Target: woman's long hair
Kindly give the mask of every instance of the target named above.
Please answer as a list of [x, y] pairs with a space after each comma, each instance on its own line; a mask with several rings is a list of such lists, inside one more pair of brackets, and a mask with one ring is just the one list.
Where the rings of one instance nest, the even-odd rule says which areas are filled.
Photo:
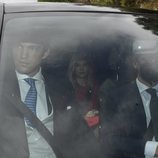
[[77, 80], [75, 72], [76, 67], [76, 63], [81, 60], [82, 60], [86, 61], [89, 67], [88, 75], [87, 80], [87, 86], [90, 88], [92, 88], [93, 84], [93, 76], [94, 78], [93, 74], [93, 70], [92, 61], [91, 61], [89, 56], [88, 58], [88, 55], [83, 52], [81, 53], [76, 53], [73, 55], [69, 64], [68, 72], [68, 76], [71, 83], [74, 88], [77, 84]]

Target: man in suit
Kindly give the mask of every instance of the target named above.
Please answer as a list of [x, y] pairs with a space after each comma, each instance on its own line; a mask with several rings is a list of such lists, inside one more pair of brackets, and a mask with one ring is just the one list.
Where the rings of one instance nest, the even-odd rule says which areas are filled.
[[[100, 154], [96, 148], [95, 140], [91, 140], [91, 133], [85, 123], [80, 116], [76, 110], [69, 104], [69, 100], [63, 100], [62, 94], [58, 93], [59, 89], [52, 85], [57, 83], [46, 82], [42, 73], [41, 63], [48, 57], [49, 53], [49, 49], [44, 46], [43, 43], [37, 41], [33, 41], [33, 39], [18, 41], [13, 47], [13, 58], [15, 70], [10, 71], [6, 69], [6, 77], [4, 78], [5, 82], [3, 89], [3, 93], [1, 97], [0, 122], [0, 158], [45, 158], [70, 158], [99, 157]], [[20, 99], [30, 110], [45, 126], [54, 136], [55, 144], [57, 150], [51, 148], [47, 141], [43, 138], [38, 130], [33, 126], [32, 122], [19, 111], [18, 106], [16, 109], [13, 102], [15, 97]], [[7, 100], [5, 96], [7, 96]]]
[[[133, 52], [134, 50], [133, 63], [134, 66], [137, 70], [137, 77], [135, 81], [124, 86], [118, 88], [109, 93], [107, 98], [106, 103], [103, 108], [102, 119], [101, 140], [102, 146], [105, 155], [110, 158], [151, 158], [158, 155], [158, 143], [156, 138], [155, 138], [157, 134], [154, 131], [154, 118], [152, 117], [151, 102], [153, 96], [146, 90], [150, 88], [158, 90], [158, 54], [157, 41], [145, 40], [147, 41], [135, 41], [133, 44]], [[158, 114], [153, 114], [157, 116]]]

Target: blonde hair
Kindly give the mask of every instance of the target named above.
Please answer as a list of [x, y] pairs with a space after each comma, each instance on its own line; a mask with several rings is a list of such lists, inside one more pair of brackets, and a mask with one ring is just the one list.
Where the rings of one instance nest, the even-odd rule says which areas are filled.
[[75, 53], [72, 57], [70, 61], [68, 71], [68, 75], [69, 79], [73, 86], [74, 88], [77, 83], [75, 72], [75, 68], [76, 68], [75, 66], [78, 61], [83, 60], [87, 62], [89, 66], [89, 71], [87, 79], [88, 82], [87, 83], [88, 86], [92, 88], [93, 84], [93, 70], [92, 61], [91, 61], [89, 56], [88, 58], [88, 55], [83, 52], [81, 53]]

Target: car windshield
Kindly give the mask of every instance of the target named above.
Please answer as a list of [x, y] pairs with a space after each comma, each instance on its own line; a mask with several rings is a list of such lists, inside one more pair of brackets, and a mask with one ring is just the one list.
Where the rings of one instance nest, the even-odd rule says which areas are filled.
[[[51, 114], [51, 107], [42, 106], [49, 103], [50, 94], [55, 95], [52, 100], [54, 117], [59, 113], [63, 114], [64, 109], [71, 109], [73, 105], [77, 107], [78, 111], [94, 134], [102, 146], [106, 145], [108, 138], [112, 140], [114, 135], [110, 135], [111, 131], [119, 131], [119, 135], [128, 136], [131, 134], [133, 140], [141, 135], [136, 136], [142, 129], [133, 124], [135, 122], [142, 123], [142, 120], [135, 117], [133, 113], [137, 114], [136, 110], [129, 105], [134, 99], [130, 100], [135, 93], [131, 92], [127, 87], [125, 95], [122, 91], [116, 92], [112, 92], [134, 82], [141, 85], [139, 91], [142, 92], [145, 87], [156, 87], [158, 79], [158, 54], [158, 31], [157, 27], [158, 21], [158, 17], [149, 15], [141, 15], [105, 13], [86, 13], [82, 12], [52, 13], [46, 13], [36, 13], [7, 15], [4, 20], [1, 49], [0, 80], [0, 92], [3, 99], [4, 91], [10, 97], [16, 95], [20, 92], [19, 98], [23, 103], [28, 104], [27, 93], [28, 90], [27, 85], [31, 85], [30, 81], [23, 82], [28, 77], [36, 80], [37, 94], [32, 90], [31, 95], [37, 97], [37, 106], [35, 112], [40, 120], [44, 120], [45, 125], [49, 127], [49, 122], [47, 117]], [[62, 126], [57, 127], [57, 134], [63, 127], [66, 134], [66, 123], [69, 119], [63, 119], [60, 114], [57, 120], [62, 122]], [[30, 154], [34, 154], [33, 148], [34, 142], [30, 135], [29, 130], [27, 130]], [[115, 151], [114, 144], [117, 146], [116, 142], [110, 141], [107, 148], [111, 151]], [[4, 121], [11, 119], [13, 123], [17, 123], [17, 115], [13, 116], [13, 120], [10, 114]], [[121, 104], [126, 97], [129, 110]], [[123, 149], [117, 148], [123, 155], [126, 144]], [[121, 126], [114, 127], [115, 124], [120, 125], [117, 121], [122, 122]], [[48, 88], [49, 90], [48, 94], [42, 91]], [[122, 137], [118, 141], [124, 143]], [[19, 82], [14, 82], [17, 76]], [[150, 113], [146, 109], [145, 114]], [[132, 123], [132, 126], [128, 127], [128, 124]], [[39, 84], [44, 81], [44, 85]], [[151, 121], [147, 120], [147, 125]], [[77, 138], [72, 136], [72, 140]], [[131, 150], [130, 154], [135, 152]], [[112, 94], [116, 94], [114, 98]], [[112, 125], [108, 125], [110, 121]], [[141, 86], [142, 83], [146, 86]], [[25, 119], [25, 124], [28, 122]], [[67, 138], [62, 139], [67, 141]], [[38, 147], [43, 150], [41, 146]], [[23, 89], [23, 83], [25, 86]], [[46, 151], [49, 149], [43, 149]]]
[[[106, 14], [93, 14], [91, 13], [87, 14], [79, 13], [81, 14], [65, 15], [58, 15], [39, 17], [29, 17], [15, 18], [8, 21], [4, 29], [4, 36], [2, 44], [2, 56], [11, 56], [12, 54], [13, 45], [21, 41], [34, 42], [35, 40], [40, 44], [44, 44], [50, 51], [50, 55], [48, 59], [44, 61], [47, 66], [47, 69], [50, 68], [50, 71], [54, 72], [55, 76], [59, 75], [60, 79], [67, 78], [68, 67], [73, 54], [79, 54], [83, 52], [90, 57], [87, 57], [92, 61], [95, 69], [95, 78], [101, 83], [108, 78], [119, 80], [122, 82], [126, 82], [131, 79], [131, 70], [127, 76], [122, 76], [121, 71], [126, 71], [129, 67], [124, 65], [128, 64], [126, 63], [126, 57], [132, 53], [132, 45], [133, 41], [138, 40], [157, 40], [157, 30], [154, 25], [157, 23], [157, 18], [153, 18], [148, 17], [127, 15]], [[7, 67], [11, 67], [10, 62], [6, 62], [1, 67], [5, 68]], [[153, 25], [149, 26], [150, 22], [150, 18]]]

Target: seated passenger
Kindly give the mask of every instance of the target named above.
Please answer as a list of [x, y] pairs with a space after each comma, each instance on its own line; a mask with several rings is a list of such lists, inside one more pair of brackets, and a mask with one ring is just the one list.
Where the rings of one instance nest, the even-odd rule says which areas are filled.
[[[24, 38], [17, 42], [13, 47], [13, 58], [14, 66], [8, 64], [13, 70], [9, 73], [6, 74], [3, 97], [1, 97], [0, 124], [0, 135], [1, 139], [0, 146], [0, 157], [11, 158], [42, 158], [46, 157], [53, 158], [97, 158], [101, 157], [101, 152], [100, 154], [95, 140], [91, 138], [91, 134], [84, 121], [75, 108], [68, 108], [63, 111], [59, 111], [58, 107], [62, 98], [53, 88], [53, 83], [49, 86], [45, 81], [42, 72], [41, 64], [49, 56], [49, 49], [45, 46], [43, 42], [38, 39], [33, 40], [33, 38], [26, 38], [27, 35], [23, 35]], [[38, 119], [49, 131], [53, 138], [46, 140], [42, 131], [37, 128], [40, 124], [35, 122], [33, 118]], [[64, 106], [69, 107], [69, 103], [65, 101]], [[29, 112], [29, 115], [23, 112], [24, 110]]]
[[105, 117], [100, 120], [103, 120], [102, 124], [101, 133], [101, 141], [102, 147], [106, 156], [110, 158], [142, 158], [153, 157], [158, 156], [158, 105], [158, 97], [157, 99], [158, 91], [158, 43], [155, 39], [155, 41], [145, 40], [147, 41], [135, 41], [133, 45], [133, 56], [134, 61], [133, 64], [137, 71], [137, 76], [136, 80], [126, 85], [120, 87], [112, 91], [108, 95], [106, 103], [104, 113], [101, 115]]
[[89, 127], [96, 127], [99, 123], [99, 116], [98, 118], [99, 112], [99, 106], [98, 93], [99, 87], [98, 83], [94, 80], [92, 64], [86, 55], [82, 53], [77, 53], [79, 54], [74, 54], [74, 55], [71, 60], [69, 67], [69, 79], [73, 87], [75, 96], [75, 100], [78, 105], [77, 105], [79, 110], [81, 114], [87, 122]]

